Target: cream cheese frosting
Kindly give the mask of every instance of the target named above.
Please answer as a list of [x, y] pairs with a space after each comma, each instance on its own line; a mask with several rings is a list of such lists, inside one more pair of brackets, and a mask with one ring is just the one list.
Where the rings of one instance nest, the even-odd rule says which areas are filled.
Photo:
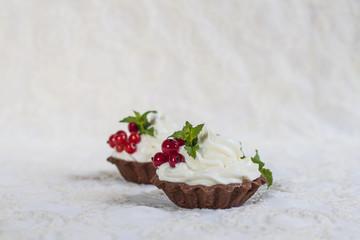
[[208, 129], [204, 127], [199, 136], [199, 149], [197, 152], [196, 159], [194, 159], [188, 155], [184, 147], [181, 147], [179, 151], [185, 158], [185, 162], [183, 162], [176, 164], [175, 168], [170, 167], [169, 163], [165, 163], [160, 166], [159, 167], [156, 172], [160, 180], [172, 182], [181, 182], [190, 185], [201, 185], [210, 186], [219, 184], [242, 183], [244, 179], [253, 180], [259, 177], [258, 165], [252, 162], [252, 161], [249, 157], [245, 157], [241, 149], [241, 143], [230, 139], [227, 139], [215, 134]]
[[161, 152], [161, 146], [163, 141], [170, 135], [175, 131], [176, 127], [173, 122], [169, 118], [169, 117], [162, 113], [158, 112], [159, 113], [152, 113], [148, 115], [149, 122], [151, 123], [154, 128], [154, 136], [146, 135], [141, 135], [141, 141], [137, 145], [137, 150], [133, 154], [129, 154], [124, 151], [120, 152], [114, 151], [111, 156], [115, 158], [130, 161], [144, 162], [148, 162], [152, 161], [151, 159], [157, 152]]

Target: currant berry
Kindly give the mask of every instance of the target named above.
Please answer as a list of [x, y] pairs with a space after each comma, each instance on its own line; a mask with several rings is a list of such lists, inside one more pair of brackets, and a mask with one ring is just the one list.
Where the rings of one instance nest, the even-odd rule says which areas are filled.
[[141, 137], [139, 133], [135, 132], [134, 132], [130, 134], [129, 138], [129, 142], [135, 143], [136, 144], [140, 142], [141, 141]]
[[126, 132], [122, 130], [120, 130], [115, 134], [126, 134]]
[[185, 145], [185, 140], [177, 138], [174, 139], [179, 143], [179, 146], [181, 146]]
[[123, 144], [121, 145], [116, 145], [116, 151], [118, 152], [122, 152], [124, 149], [125, 148]]
[[179, 149], [179, 144], [176, 140], [172, 139], [166, 139], [162, 144], [162, 150], [165, 154], [169, 154], [169, 155], [174, 153], [178, 153]]
[[125, 151], [130, 154], [133, 154], [137, 149], [137, 148], [136, 144], [135, 144], [131, 142], [127, 142], [125, 145]]
[[134, 132], [138, 132], [138, 128], [137, 128], [135, 123], [133, 122], [131, 122], [128, 124], [128, 128], [131, 133]]
[[112, 149], [113, 148], [116, 146], [115, 140], [114, 142], [115, 136], [117, 134], [114, 134], [110, 136], [108, 142], [108, 143]]
[[164, 163], [169, 161], [169, 155], [165, 154], [161, 152], [157, 152], [159, 153], [156, 153], [152, 159], [154, 167], [157, 168]]
[[118, 145], [122, 145], [126, 143], [127, 138], [127, 134], [123, 131], [121, 131], [123, 132], [119, 131], [120, 132], [122, 133], [118, 134], [116, 134], [114, 138], [115, 144]]
[[183, 155], [179, 153], [175, 153], [177, 154], [171, 154], [169, 158], [169, 162], [170, 166], [174, 168], [176, 164], [180, 163], [181, 162], [185, 162], [185, 159]]

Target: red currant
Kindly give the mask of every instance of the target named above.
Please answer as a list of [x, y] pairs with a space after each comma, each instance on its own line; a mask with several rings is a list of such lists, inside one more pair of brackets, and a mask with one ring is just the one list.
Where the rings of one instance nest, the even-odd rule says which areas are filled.
[[131, 122], [128, 124], [128, 128], [131, 133], [134, 132], [138, 132], [138, 128], [137, 128], [135, 123], [133, 122]]
[[137, 149], [137, 148], [136, 144], [135, 144], [131, 142], [127, 142], [125, 145], [125, 151], [130, 154], [133, 154]]
[[117, 134], [114, 134], [110, 136], [108, 142], [108, 143], [112, 149], [113, 148], [117, 145], [116, 144], [114, 140], [115, 140], [115, 135]]
[[120, 130], [115, 134], [126, 134], [126, 132], [122, 130]]
[[169, 155], [165, 154], [161, 152], [157, 152], [159, 153], [156, 153], [152, 159], [154, 167], [157, 168], [164, 163], [169, 161]]
[[126, 133], [122, 131], [120, 134], [116, 134], [114, 140], [116, 144], [117, 145], [121, 145], [125, 144], [127, 139], [127, 135]]
[[162, 151], [167, 154], [178, 153], [179, 149], [179, 144], [176, 140], [172, 139], [166, 139], [162, 144]]
[[179, 146], [181, 146], [185, 145], [185, 140], [177, 138], [174, 139], [179, 143]]
[[122, 152], [124, 149], [124, 145], [117, 145], [116, 148], [117, 153], [118, 152]]
[[185, 159], [183, 155], [179, 153], [175, 153], [177, 154], [171, 154], [169, 158], [169, 162], [170, 166], [174, 168], [176, 164], [181, 162], [185, 162]]
[[141, 137], [139, 133], [135, 132], [134, 132], [130, 134], [129, 138], [129, 142], [135, 143], [136, 144], [140, 142], [141, 141]]

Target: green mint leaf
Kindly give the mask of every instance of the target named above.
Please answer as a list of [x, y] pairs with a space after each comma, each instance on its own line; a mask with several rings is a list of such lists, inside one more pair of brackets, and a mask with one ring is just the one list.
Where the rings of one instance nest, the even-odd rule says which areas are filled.
[[147, 119], [147, 115], [150, 113], [157, 113], [157, 111], [153, 110], [145, 112], [142, 116], [141, 115], [142, 120], [146, 120]]
[[149, 111], [145, 112], [141, 117], [140, 120], [143, 124], [144, 128], [146, 129], [152, 124], [148, 121], [147, 116], [150, 112], [151, 113], [157, 113], [157, 111]]
[[196, 156], [196, 152], [199, 148], [199, 145], [195, 145], [197, 146], [186, 146], [184, 147], [187, 152], [189, 156], [193, 157], [195, 160]]
[[253, 157], [251, 157], [251, 160], [255, 163], [259, 165], [259, 170], [262, 169], [265, 164], [261, 161], [259, 156], [258, 154], [258, 150], [256, 150], [256, 155]]
[[187, 120], [186, 123], [182, 130], [184, 133], [186, 138], [189, 138], [191, 132], [192, 126]]
[[197, 139], [198, 134], [200, 133], [204, 125], [205, 124], [201, 124], [197, 125], [195, 128], [191, 128], [190, 133], [190, 140]]
[[134, 110], [135, 111], [133, 111], [136, 117], [136, 119], [140, 121], [141, 117], [141, 114], [138, 112]]
[[186, 138], [184, 133], [182, 132], [184, 131], [178, 131], [174, 132], [172, 135], [168, 136], [171, 137], [185, 140]]
[[136, 122], [136, 117], [128, 116], [130, 117], [127, 117], [121, 120], [120, 122], [126, 123], [135, 122]]
[[266, 178], [267, 182], [267, 186], [268, 188], [272, 185], [273, 181], [273, 178], [272, 173], [269, 169], [263, 168], [265, 164], [261, 161], [259, 156], [258, 154], [258, 150], [256, 150], [256, 155], [253, 157], [251, 157], [252, 162], [253, 162], [259, 165], [259, 172]]
[[150, 127], [152, 128], [147, 129], [145, 134], [147, 134], [151, 136], [154, 136], [154, 127]]
[[192, 128], [192, 124], [190, 124], [187, 120], [184, 127], [186, 129], [191, 129]]
[[198, 139], [197, 137], [193, 139], [191, 143], [192, 147], [193, 146], [197, 145]]
[[264, 168], [263, 167], [260, 171], [262, 175], [266, 178], [267, 182], [267, 186], [268, 188], [272, 185], [273, 181], [272, 172], [268, 169]]

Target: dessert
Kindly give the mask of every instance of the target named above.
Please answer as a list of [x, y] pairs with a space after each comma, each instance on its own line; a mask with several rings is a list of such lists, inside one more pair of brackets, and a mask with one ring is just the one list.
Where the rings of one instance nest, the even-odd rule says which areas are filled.
[[134, 111], [135, 116], [130, 116], [123, 119], [120, 122], [128, 124], [128, 131], [120, 130], [110, 136], [108, 142], [109, 146], [115, 150], [107, 160], [116, 165], [120, 173], [128, 181], [149, 184], [151, 179], [155, 174], [155, 169], [151, 160], [151, 158], [156, 152], [160, 151], [160, 147], [163, 139], [165, 138], [173, 131], [174, 127], [171, 121], [163, 114], [156, 111], [148, 111], [141, 115], [138, 111]]
[[184, 127], [181, 131], [175, 132], [167, 139], [162, 143], [162, 151], [155, 154], [153, 158], [153, 164], [157, 168], [156, 174], [152, 179], [152, 183], [164, 191], [171, 201], [177, 205], [184, 208], [209, 208], [214, 209], [236, 207], [241, 205], [251, 197], [261, 185], [267, 183], [268, 187], [272, 184], [272, 174], [270, 170], [264, 168], [264, 163], [260, 161], [257, 149], [255, 157], [246, 157], [242, 151], [241, 143], [228, 139], [222, 137], [213, 133], [202, 124], [193, 127], [188, 121]]

